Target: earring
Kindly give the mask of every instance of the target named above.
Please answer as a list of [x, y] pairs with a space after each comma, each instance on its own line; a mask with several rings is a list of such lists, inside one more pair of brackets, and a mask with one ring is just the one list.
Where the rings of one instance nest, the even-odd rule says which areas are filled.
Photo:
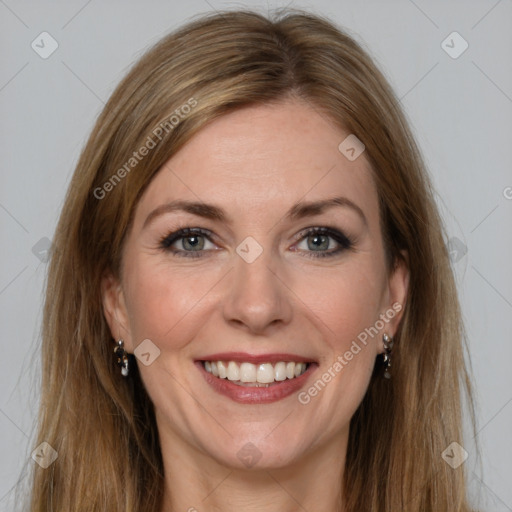
[[129, 370], [129, 366], [128, 353], [124, 349], [124, 342], [121, 338], [117, 343], [116, 347], [114, 348], [114, 352], [117, 356], [117, 363], [121, 368], [121, 373], [124, 377], [128, 376]]
[[393, 346], [393, 339], [391, 338], [385, 333], [383, 336], [383, 342], [385, 350], [383, 357], [383, 361], [386, 365], [384, 373], [384, 378], [390, 379], [391, 377], [390, 371], [391, 367], [391, 353]]

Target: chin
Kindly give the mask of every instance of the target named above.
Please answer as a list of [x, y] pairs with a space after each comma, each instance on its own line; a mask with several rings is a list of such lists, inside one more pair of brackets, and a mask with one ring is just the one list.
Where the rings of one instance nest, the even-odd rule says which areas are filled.
[[[299, 460], [305, 456], [306, 447], [304, 445], [304, 441], [298, 442], [287, 431], [278, 438], [274, 436], [265, 438], [268, 434], [254, 435], [239, 435], [227, 442], [211, 444], [211, 438], [204, 447], [205, 452], [219, 464], [237, 470], [249, 470], [254, 471], [286, 468], [296, 464]], [[266, 432], [271, 432], [271, 429], [265, 429]]]

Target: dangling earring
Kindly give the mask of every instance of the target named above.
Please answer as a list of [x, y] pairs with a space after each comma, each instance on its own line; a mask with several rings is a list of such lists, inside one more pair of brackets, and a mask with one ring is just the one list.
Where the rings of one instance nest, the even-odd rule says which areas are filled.
[[121, 368], [121, 374], [125, 377], [127, 377], [129, 372], [129, 366], [128, 353], [124, 349], [124, 342], [121, 338], [117, 343], [116, 347], [114, 348], [114, 352], [117, 356], [117, 363]]
[[383, 342], [385, 350], [383, 357], [383, 361], [386, 365], [384, 373], [384, 378], [390, 379], [391, 377], [390, 371], [391, 367], [391, 353], [393, 346], [393, 339], [391, 338], [385, 333], [383, 336]]

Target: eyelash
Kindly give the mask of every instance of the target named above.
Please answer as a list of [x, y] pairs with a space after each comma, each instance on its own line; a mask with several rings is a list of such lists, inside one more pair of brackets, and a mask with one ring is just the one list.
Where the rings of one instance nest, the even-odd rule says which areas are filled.
[[[339, 247], [329, 252], [323, 252], [309, 251], [308, 257], [316, 259], [317, 258], [332, 257], [337, 255], [346, 250], [353, 249], [354, 243], [351, 238], [337, 230], [325, 227], [315, 227], [313, 228], [308, 228], [299, 233], [298, 238], [299, 242], [311, 235], [326, 235], [334, 239], [339, 245]], [[161, 238], [159, 244], [159, 248], [167, 252], [171, 252], [175, 255], [181, 257], [188, 257], [195, 258], [202, 257], [203, 251], [188, 251], [173, 249], [170, 247], [178, 240], [194, 235], [204, 236], [211, 242], [212, 233], [208, 230], [200, 228], [190, 228], [181, 228]]]

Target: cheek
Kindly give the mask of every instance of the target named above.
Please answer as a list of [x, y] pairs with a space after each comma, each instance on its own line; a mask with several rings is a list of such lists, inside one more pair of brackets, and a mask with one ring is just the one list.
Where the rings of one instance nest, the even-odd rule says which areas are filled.
[[331, 273], [318, 272], [314, 280], [303, 278], [297, 293], [301, 298], [309, 311], [309, 316], [319, 330], [326, 349], [322, 363], [315, 378], [303, 397], [302, 403], [314, 403], [327, 414], [332, 414], [332, 426], [346, 422], [353, 414], [359, 405], [367, 389], [374, 367], [381, 334], [374, 329], [380, 313], [381, 275], [371, 266], [348, 266]]
[[147, 338], [152, 339], [161, 349], [177, 349], [186, 344], [188, 340], [194, 334], [187, 335], [187, 329], [192, 327], [197, 330], [204, 306], [208, 301], [208, 293], [219, 279], [221, 274], [216, 278], [216, 272], [202, 272], [192, 268], [184, 270], [177, 271], [164, 263], [156, 263], [149, 258], [142, 257], [132, 261], [127, 268], [126, 301], [132, 338], [135, 344]]
[[337, 353], [341, 353], [348, 349], [352, 341], [375, 324], [380, 312], [380, 299], [382, 292], [382, 280], [376, 269], [369, 265], [353, 264], [343, 268], [323, 270], [308, 276], [302, 275], [297, 281], [296, 292], [301, 301], [318, 321], [319, 328], [325, 333], [325, 340], [330, 340], [330, 344]]

